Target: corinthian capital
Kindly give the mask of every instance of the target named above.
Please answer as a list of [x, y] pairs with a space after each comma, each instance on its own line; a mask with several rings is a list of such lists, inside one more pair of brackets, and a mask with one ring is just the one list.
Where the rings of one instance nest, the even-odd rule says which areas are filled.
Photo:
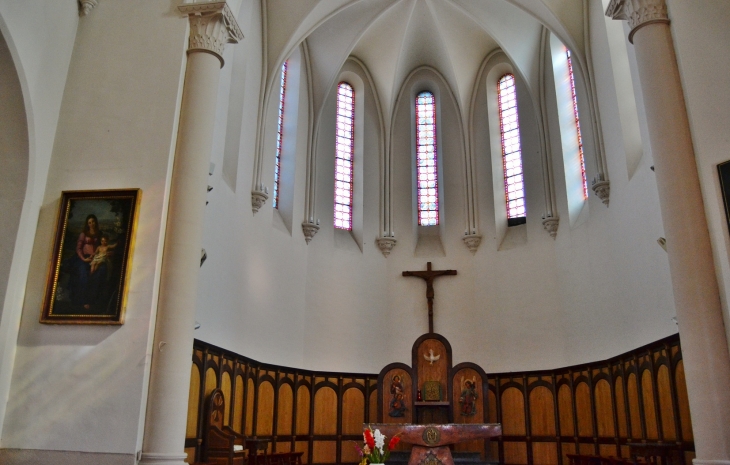
[[194, 3], [184, 4], [178, 7], [179, 11], [188, 16], [190, 24], [190, 31], [188, 53], [201, 52], [211, 53], [219, 58], [222, 67], [224, 63], [222, 55], [226, 44], [234, 44], [243, 39], [243, 35], [232, 12], [225, 1]]
[[665, 0], [611, 0], [606, 10], [605, 15], [615, 20], [627, 20], [631, 29], [628, 37], [630, 42], [633, 43], [633, 35], [639, 28], [651, 23], [669, 23]]

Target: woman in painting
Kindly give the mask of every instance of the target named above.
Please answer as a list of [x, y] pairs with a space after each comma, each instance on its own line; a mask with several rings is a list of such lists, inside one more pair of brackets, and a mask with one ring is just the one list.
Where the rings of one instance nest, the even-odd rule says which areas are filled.
[[391, 397], [389, 415], [391, 417], [404, 417], [406, 408], [405, 405], [404, 389], [399, 375], [395, 375], [392, 377], [390, 389]]
[[73, 259], [74, 263], [74, 273], [72, 277], [72, 298], [74, 304], [80, 306], [87, 311], [96, 303], [106, 278], [108, 263], [100, 263], [94, 273], [91, 273], [91, 264], [98, 248], [102, 235], [96, 215], [90, 213], [86, 218], [83, 231], [79, 235], [76, 245], [76, 254]]

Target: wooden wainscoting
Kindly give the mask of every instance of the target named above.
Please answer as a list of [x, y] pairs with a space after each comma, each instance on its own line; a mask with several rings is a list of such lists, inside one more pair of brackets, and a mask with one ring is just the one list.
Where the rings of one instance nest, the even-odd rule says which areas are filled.
[[[658, 442], [674, 444], [683, 450], [688, 465], [694, 457], [694, 447], [679, 337], [674, 335], [609, 360], [548, 371], [484, 374], [477, 365], [468, 363], [457, 365], [451, 374], [455, 379], [481, 377], [486, 396], [479, 390], [480, 404], [474, 417], [482, 421], [502, 423], [504, 435], [489, 442], [478, 441], [468, 445], [486, 456], [497, 457], [503, 465], [568, 465], [567, 454], [629, 457], [627, 444], [633, 442]], [[359, 461], [352, 442], [362, 442], [361, 423], [378, 421], [377, 374], [361, 374], [316, 372], [263, 364], [196, 339], [193, 352], [186, 446], [190, 463], [199, 460], [206, 400], [214, 389], [220, 387], [226, 399], [225, 424], [248, 437], [270, 439], [269, 453], [303, 451], [303, 463], [314, 465], [339, 463], [354, 464]]]
[[352, 443], [362, 443], [362, 423], [377, 421], [377, 374], [323, 373], [264, 364], [195, 339], [192, 361], [186, 444], [189, 464], [200, 461], [204, 423], [204, 407], [211, 392], [218, 387], [223, 391], [226, 404], [224, 424], [238, 432], [252, 438], [266, 439], [270, 441], [268, 453], [303, 451], [302, 462], [307, 464], [358, 463], [359, 459]]
[[489, 422], [500, 422], [503, 426], [503, 436], [490, 443], [491, 454], [505, 464], [532, 465], [568, 465], [567, 454], [572, 454], [629, 457], [627, 444], [634, 442], [669, 443], [678, 447], [685, 453], [685, 463], [690, 463], [695, 454], [680, 344], [678, 334], [669, 337], [606, 361], [548, 371], [488, 374], [487, 418]]

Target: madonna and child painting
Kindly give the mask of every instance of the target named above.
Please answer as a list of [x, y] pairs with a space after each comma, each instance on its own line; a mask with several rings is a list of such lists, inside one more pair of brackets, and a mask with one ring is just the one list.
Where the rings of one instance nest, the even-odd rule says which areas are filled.
[[40, 321], [44, 323], [123, 324], [127, 281], [139, 194], [139, 189], [124, 190], [92, 191], [71, 191], [63, 192], [56, 232], [51, 269]]

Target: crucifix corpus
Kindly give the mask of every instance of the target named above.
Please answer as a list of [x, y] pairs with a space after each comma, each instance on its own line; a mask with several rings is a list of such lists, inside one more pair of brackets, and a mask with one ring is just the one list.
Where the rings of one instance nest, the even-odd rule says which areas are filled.
[[403, 271], [401, 276], [416, 277], [426, 280], [427, 288], [426, 296], [428, 303], [429, 333], [433, 333], [433, 309], [434, 291], [433, 282], [436, 278], [447, 275], [457, 275], [457, 270], [432, 270], [432, 263], [427, 261], [427, 271]]

